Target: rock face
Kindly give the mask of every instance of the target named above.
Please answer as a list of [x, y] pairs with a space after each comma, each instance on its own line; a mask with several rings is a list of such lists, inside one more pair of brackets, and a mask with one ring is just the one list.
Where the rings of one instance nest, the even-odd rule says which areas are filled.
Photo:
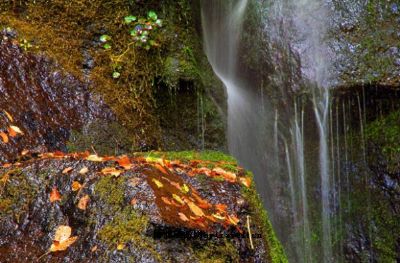
[[[88, 89], [88, 85], [83, 83], [70, 74], [62, 73], [55, 63], [44, 57], [23, 51], [23, 46], [14, 39], [15, 32], [6, 29], [0, 35], [0, 109], [7, 111], [14, 118], [15, 124], [24, 132], [25, 136], [11, 141], [7, 144], [0, 144], [0, 161], [13, 159], [25, 148], [33, 148], [40, 145], [45, 147], [49, 150], [64, 150], [71, 129], [78, 129], [82, 126], [97, 119], [105, 119], [110, 120], [114, 117], [101, 100], [92, 95]], [[3, 110], [1, 115], [1, 128], [3, 131], [10, 122], [7, 118]]]
[[[287, 262], [281, 247], [276, 240], [268, 222], [260, 207], [250, 179], [243, 169], [237, 167], [232, 159], [216, 153], [184, 153], [179, 161], [169, 161], [152, 156], [142, 157], [100, 157], [86, 153], [68, 155], [58, 152], [38, 155], [34, 154], [26, 155], [21, 162], [3, 166], [0, 170], [1, 183], [0, 188], [0, 262], [32, 261], [40, 258], [40, 262], [239, 262]], [[77, 236], [78, 240], [62, 252], [48, 252], [53, 240], [56, 229], [63, 224], [72, 227], [72, 236]], [[250, 242], [247, 224], [248, 217], [253, 238]], [[205, 161], [206, 156], [210, 157], [215, 161]], [[190, 161], [183, 156], [197, 160]]]

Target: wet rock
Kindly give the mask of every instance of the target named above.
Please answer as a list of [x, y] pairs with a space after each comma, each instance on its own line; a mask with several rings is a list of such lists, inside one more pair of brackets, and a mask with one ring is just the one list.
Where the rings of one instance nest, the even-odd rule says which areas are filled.
[[[45, 153], [41, 155], [27, 155], [24, 162], [0, 169], [0, 262], [9, 262], [40, 259], [40, 262], [178, 262], [202, 262], [206, 260], [220, 260], [224, 262], [271, 262], [269, 256], [271, 247], [264, 235], [273, 235], [257, 220], [259, 212], [250, 198], [243, 193], [249, 190], [244, 185], [215, 178], [202, 174], [192, 174], [202, 164], [196, 161], [196, 166], [179, 162], [161, 165], [157, 162], [147, 161], [140, 157], [129, 159], [129, 166], [125, 158], [124, 165], [118, 158], [112, 157], [90, 161], [88, 154], [77, 154]], [[78, 236], [78, 240], [65, 251], [54, 253], [47, 252], [53, 241], [55, 229], [62, 224], [72, 227], [73, 236]], [[255, 249], [251, 249], [246, 226], [247, 215], [252, 219], [251, 224]], [[106, 175], [103, 170], [112, 167], [122, 172], [118, 176]], [[61, 197], [60, 201], [51, 202], [49, 195], [56, 188]], [[87, 195], [90, 201], [85, 209], [79, 207], [80, 198]], [[244, 170], [238, 169], [237, 174], [238, 178], [246, 177]], [[233, 215], [237, 216], [239, 222], [233, 221]], [[80, 187], [74, 188], [74, 183], [79, 182]], [[81, 172], [85, 166], [88, 172]], [[209, 168], [202, 168], [208, 174]], [[214, 164], [207, 162], [207, 167]]]
[[[11, 160], [17, 156], [25, 147], [33, 148], [40, 145], [45, 146], [49, 150], [65, 150], [65, 143], [69, 136], [71, 129], [78, 129], [84, 125], [98, 119], [111, 120], [115, 117], [99, 97], [92, 94], [89, 90], [89, 84], [83, 82], [71, 75], [63, 72], [56, 63], [43, 56], [24, 51], [17, 39], [15, 32], [10, 29], [4, 29], [0, 35], [0, 73], [0, 106], [1, 130], [5, 131], [9, 125], [17, 125], [24, 133], [24, 137], [12, 139], [8, 144], [0, 144], [0, 161]], [[3, 111], [4, 110], [13, 115], [14, 123], [7, 119]]]

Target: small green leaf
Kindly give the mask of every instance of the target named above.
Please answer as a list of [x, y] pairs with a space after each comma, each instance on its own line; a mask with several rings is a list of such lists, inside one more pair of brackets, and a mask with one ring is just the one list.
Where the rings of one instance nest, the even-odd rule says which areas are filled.
[[111, 49], [111, 45], [107, 43], [102, 47], [107, 50], [110, 49]]
[[115, 71], [114, 71], [112, 75], [112, 76], [114, 79], [118, 79], [119, 78], [121, 74], [119, 72]]
[[111, 37], [107, 35], [104, 35], [100, 36], [100, 41], [104, 43], [112, 39], [111, 38]]
[[135, 16], [129, 15], [131, 16], [128, 16], [124, 17], [124, 20], [126, 24], [129, 24], [137, 20], [137, 17]]
[[150, 50], [151, 46], [150, 48], [150, 45], [146, 45], [145, 48], [146, 50]]
[[136, 31], [138, 30], [134, 29], [130, 31], [130, 35], [132, 36], [136, 36], [138, 32]]
[[149, 11], [148, 14], [148, 18], [154, 21], [156, 21], [158, 17], [157, 18], [157, 14], [153, 11]]

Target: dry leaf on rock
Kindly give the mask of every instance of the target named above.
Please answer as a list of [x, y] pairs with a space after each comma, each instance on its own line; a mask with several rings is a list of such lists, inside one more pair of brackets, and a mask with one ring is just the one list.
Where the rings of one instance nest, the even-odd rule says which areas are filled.
[[56, 187], [53, 187], [53, 188], [50, 194], [50, 202], [53, 202], [51, 203], [58, 201], [62, 200], [61, 199], [61, 196], [59, 192]]
[[71, 227], [62, 225], [57, 228], [53, 242], [53, 243], [50, 248], [50, 252], [63, 251], [67, 249], [70, 246], [76, 241], [78, 237], [77, 236], [71, 237], [70, 238], [72, 231]]

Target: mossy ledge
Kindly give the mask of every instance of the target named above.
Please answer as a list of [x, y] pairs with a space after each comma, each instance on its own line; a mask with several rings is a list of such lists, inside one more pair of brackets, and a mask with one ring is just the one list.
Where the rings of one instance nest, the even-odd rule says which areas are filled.
[[[285, 254], [273, 231], [267, 215], [254, 188], [254, 183], [248, 185], [227, 181], [223, 179], [216, 180], [208, 175], [191, 174], [204, 168], [210, 171], [220, 169], [237, 174], [238, 178], [249, 178], [251, 174], [238, 167], [235, 160], [231, 157], [218, 152], [157, 152], [132, 154], [130, 158], [132, 167], [124, 170], [119, 166], [121, 157], [110, 157], [97, 162], [81, 155], [31, 155], [26, 156], [20, 162], [0, 168], [0, 204], [2, 208], [0, 215], [1, 262], [42, 257], [43, 262], [56, 262], [68, 257], [71, 263], [86, 260], [95, 260], [99, 262], [115, 262], [121, 260], [128, 262], [181, 262], [189, 260], [196, 262], [287, 262]], [[218, 207], [227, 214], [217, 214], [216, 217], [227, 217], [223, 220], [186, 222], [195, 215], [186, 209], [187, 218], [181, 222], [173, 215], [184, 208], [178, 206], [166, 213], [159, 199], [160, 194], [165, 194], [166, 189], [175, 193], [173, 199], [188, 202], [192, 194], [206, 206], [203, 210], [207, 216], [217, 212], [207, 207]], [[60, 225], [69, 225], [73, 230], [73, 235], [80, 238], [64, 252], [46, 254], [51, 244], [55, 229]], [[103, 174], [103, 169], [113, 167], [121, 170], [121, 174], [117, 176]], [[56, 188], [61, 196], [60, 201], [51, 202], [49, 196], [52, 190]], [[89, 196], [90, 200], [84, 209], [78, 207], [83, 196]], [[250, 218], [250, 226], [254, 248], [250, 244], [246, 218]], [[184, 170], [166, 164], [178, 163]], [[72, 186], [77, 182], [82, 186], [79, 190]], [[80, 172], [85, 166], [89, 172], [84, 173]], [[211, 222], [205, 230], [203, 223]], [[183, 188], [172, 188], [179, 183]], [[152, 185], [156, 177], [159, 183]], [[169, 170], [166, 174], [161, 173], [165, 169]], [[18, 199], [14, 189], [18, 189]], [[161, 162], [166, 166], [160, 169]]]

